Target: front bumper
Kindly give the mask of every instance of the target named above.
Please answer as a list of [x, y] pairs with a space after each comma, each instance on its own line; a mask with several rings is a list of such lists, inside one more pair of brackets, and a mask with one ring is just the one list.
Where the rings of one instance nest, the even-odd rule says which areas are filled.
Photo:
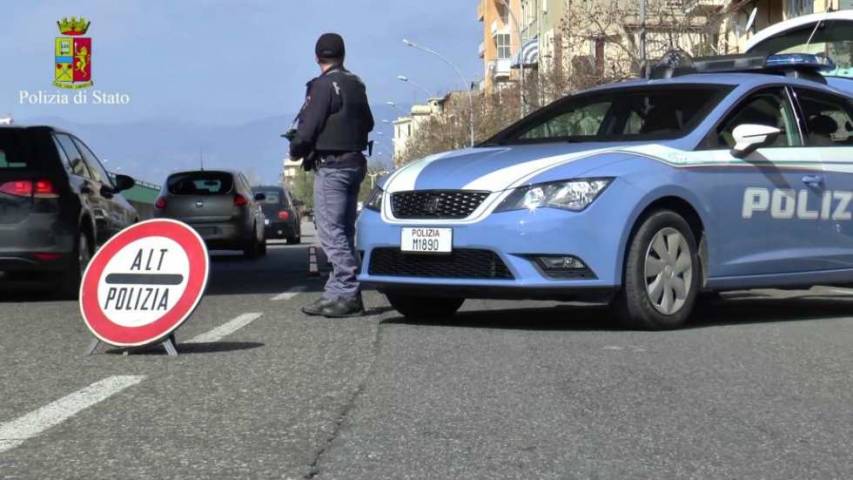
[[[363, 266], [359, 275], [359, 281], [385, 291], [396, 290], [420, 290], [431, 295], [447, 294], [472, 298], [568, 298], [605, 297], [620, 288], [624, 245], [623, 240], [624, 222], [619, 218], [627, 218], [628, 207], [616, 208], [617, 212], [607, 210], [607, 201], [594, 204], [581, 213], [548, 208], [531, 211], [517, 211], [493, 213], [476, 223], [444, 225], [439, 226], [453, 228], [453, 251], [465, 249], [484, 250], [495, 253], [503, 262], [512, 275], [506, 279], [444, 278], [371, 274], [371, 254], [378, 248], [400, 248], [402, 226], [421, 227], [432, 226], [429, 221], [407, 221], [403, 223], [389, 223], [377, 212], [366, 210], [360, 215], [357, 231], [357, 247], [363, 254]], [[594, 274], [589, 278], [556, 278], [545, 273], [532, 258], [542, 255], [570, 255], [581, 259]]]

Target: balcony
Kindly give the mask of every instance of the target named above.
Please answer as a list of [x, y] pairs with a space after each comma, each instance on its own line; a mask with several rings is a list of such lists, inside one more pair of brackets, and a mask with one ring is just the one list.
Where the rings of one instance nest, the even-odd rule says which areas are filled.
[[489, 62], [489, 72], [493, 78], [498, 80], [503, 79], [507, 79], [510, 77], [511, 67], [511, 59], [499, 59]]
[[730, 2], [727, 0], [684, 0], [683, 6], [684, 10], [687, 15], [707, 15], [715, 12], [726, 6]]

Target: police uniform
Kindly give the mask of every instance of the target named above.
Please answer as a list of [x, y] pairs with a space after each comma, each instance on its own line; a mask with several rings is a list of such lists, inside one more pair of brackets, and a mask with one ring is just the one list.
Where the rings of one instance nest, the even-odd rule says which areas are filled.
[[[326, 284], [323, 298], [303, 308], [306, 314], [338, 317], [359, 315], [363, 313], [360, 288], [356, 276], [360, 260], [355, 249], [355, 226], [359, 188], [366, 174], [367, 161], [363, 153], [368, 144], [368, 135], [374, 126], [374, 120], [369, 106], [365, 87], [360, 78], [348, 71], [341, 64], [333, 66], [307, 84], [306, 102], [300, 115], [297, 131], [290, 148], [291, 158], [302, 158], [314, 163], [315, 174], [314, 191], [314, 210], [318, 236], [322, 247], [333, 269]], [[343, 58], [343, 42], [339, 36], [326, 34], [317, 42], [317, 58]]]

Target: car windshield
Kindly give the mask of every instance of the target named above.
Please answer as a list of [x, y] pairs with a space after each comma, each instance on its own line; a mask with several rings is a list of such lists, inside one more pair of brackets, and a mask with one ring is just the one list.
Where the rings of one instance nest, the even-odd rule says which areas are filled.
[[0, 169], [15, 169], [26, 168], [27, 164], [19, 154], [21, 148], [19, 144], [20, 136], [13, 131], [4, 131], [0, 130]]
[[483, 146], [564, 141], [575, 142], [660, 140], [679, 138], [690, 132], [710, 111], [731, 88], [723, 85], [670, 85], [655, 87], [613, 89], [568, 97], [558, 101], [534, 113], [498, 134], [483, 144]]
[[171, 175], [167, 181], [167, 186], [169, 193], [177, 195], [217, 195], [230, 193], [233, 187], [233, 177], [230, 173], [224, 172], [188, 172]]

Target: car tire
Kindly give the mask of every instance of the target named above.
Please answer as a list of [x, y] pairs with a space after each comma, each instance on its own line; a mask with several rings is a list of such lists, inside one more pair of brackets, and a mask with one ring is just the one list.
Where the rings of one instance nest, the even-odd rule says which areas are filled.
[[58, 294], [62, 299], [73, 300], [78, 299], [82, 277], [92, 257], [92, 248], [88, 237], [85, 232], [80, 231], [72, 253], [72, 259], [68, 268], [61, 276], [58, 287]]
[[243, 249], [244, 256], [251, 259], [258, 258], [261, 254], [260, 243], [254, 234], [247, 242]]
[[259, 244], [259, 256], [266, 256], [267, 252], [267, 243], [266, 239], [262, 239]]
[[651, 330], [677, 329], [687, 321], [694, 307], [700, 285], [701, 268], [696, 241], [688, 223], [678, 214], [669, 210], [659, 210], [648, 215], [641, 222], [629, 244], [625, 266], [623, 286], [615, 305], [622, 321], [627, 327]]
[[387, 298], [392, 307], [407, 318], [436, 318], [453, 316], [466, 300], [463, 298], [424, 297], [391, 293], [386, 293]]
[[300, 244], [301, 242], [301, 235], [292, 235], [294, 236], [290, 236], [286, 237], [286, 240], [287, 244]]

